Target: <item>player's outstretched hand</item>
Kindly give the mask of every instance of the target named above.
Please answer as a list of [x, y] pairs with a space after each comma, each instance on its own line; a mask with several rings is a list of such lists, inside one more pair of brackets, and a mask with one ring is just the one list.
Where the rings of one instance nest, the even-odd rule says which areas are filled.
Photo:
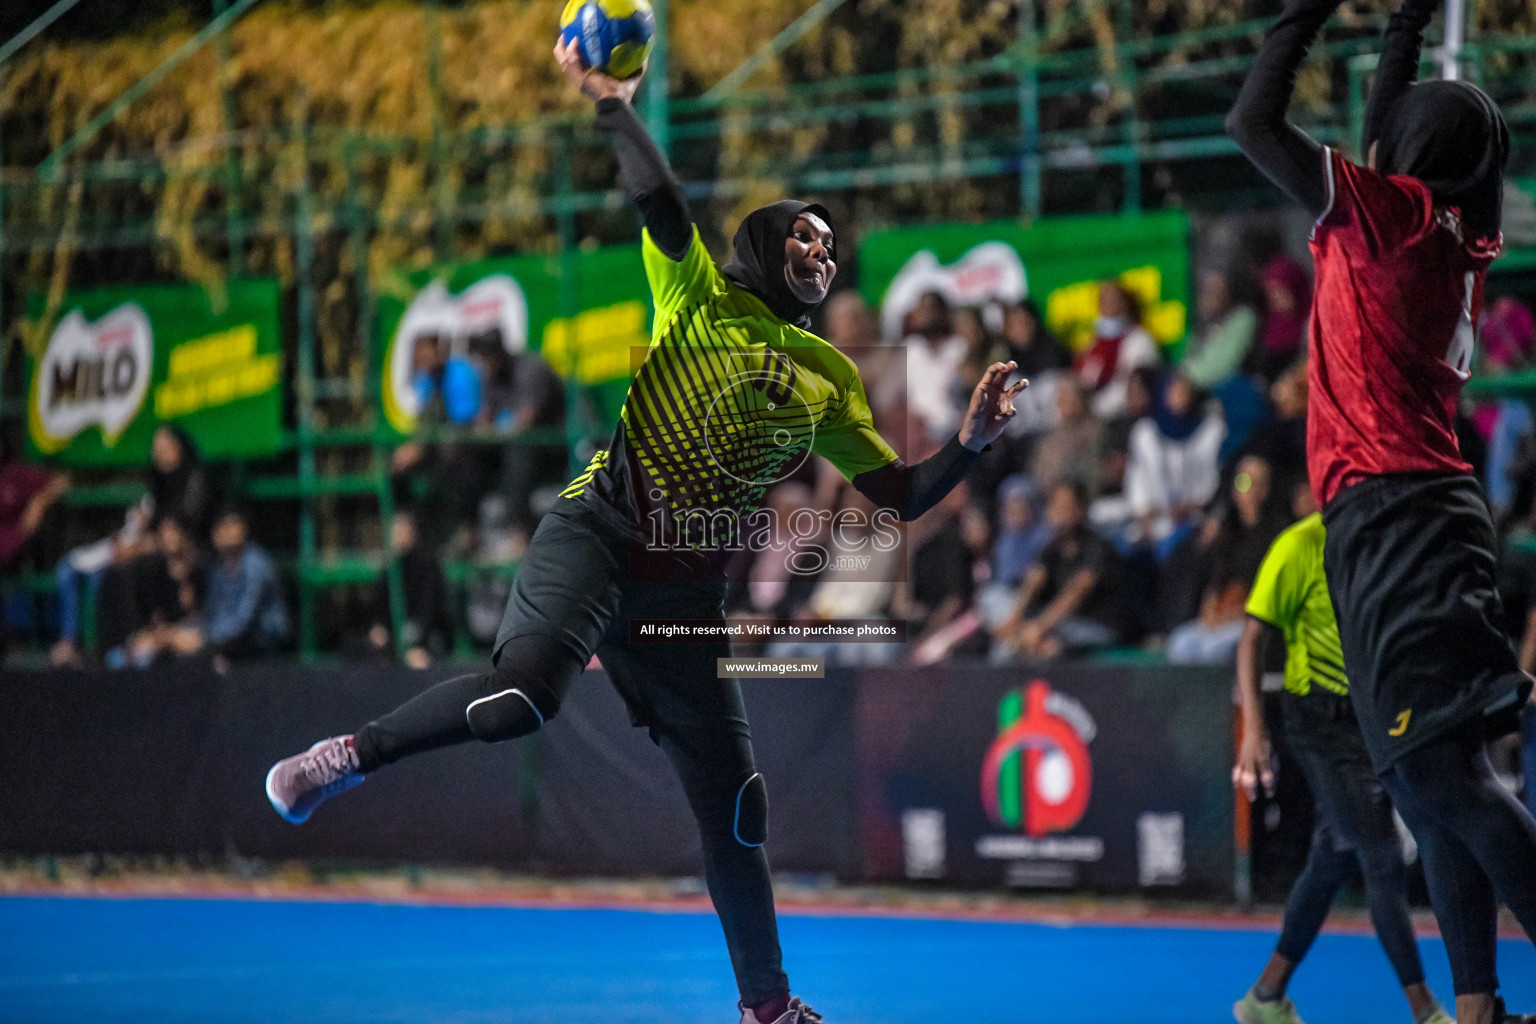
[[986, 369], [971, 396], [965, 419], [959, 431], [959, 439], [964, 446], [973, 451], [979, 451], [998, 437], [1016, 413], [1012, 400], [1027, 387], [1029, 382], [1022, 378], [1011, 385], [1007, 384], [1008, 377], [1017, 367], [1016, 362], [994, 363]]
[[579, 47], [575, 41], [567, 45], [558, 40], [553, 50], [555, 59], [568, 80], [585, 96], [594, 101], [606, 98], [618, 98], [627, 103], [631, 103], [646, 70], [644, 65], [638, 73], [627, 79], [617, 79], [584, 66], [579, 53]]

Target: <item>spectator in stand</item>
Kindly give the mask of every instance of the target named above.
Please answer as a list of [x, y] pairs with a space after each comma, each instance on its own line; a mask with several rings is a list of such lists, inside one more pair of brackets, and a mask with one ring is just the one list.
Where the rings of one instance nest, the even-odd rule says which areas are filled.
[[131, 584], [118, 600], [108, 601], [104, 589], [101, 613], [103, 636], [123, 639], [110, 645], [104, 659], [107, 668], [145, 668], [165, 657], [196, 654], [204, 646], [201, 624], [206, 582], [206, 560], [191, 531], [179, 517], [173, 513], [160, 515], [155, 532], [155, 550], [132, 561], [123, 577]]
[[241, 511], [230, 509], [217, 518], [213, 532], [214, 557], [208, 573], [204, 636], [208, 648], [220, 659], [238, 659], [273, 653], [290, 639], [289, 617], [276, 566], [270, 556], [250, 539], [249, 521]]
[[206, 542], [213, 518], [217, 496], [193, 440], [183, 428], [172, 424], [160, 424], [152, 436], [149, 494], [152, 505], [150, 527], [157, 528], [161, 518], [174, 515], [199, 544]]
[[[102, 651], [122, 647], [130, 635], [123, 629], [135, 629], [144, 622], [143, 595], [157, 587], [153, 581], [164, 576], [164, 562], [159, 549], [162, 522], [170, 517], [191, 537], [194, 551], [206, 543], [212, 523], [217, 495], [193, 440], [180, 426], [162, 423], [153, 434], [147, 503], [148, 523], [138, 538], [122, 544], [114, 559], [103, 568], [95, 594], [98, 607], [98, 643]], [[78, 626], [78, 618], [63, 624]]]
[[[481, 414], [481, 421], [515, 437], [527, 430], [557, 431], [564, 427], [566, 410], [565, 383], [539, 354], [530, 350], [509, 355], [498, 339], [494, 349], [486, 354], [484, 367], [487, 400]], [[501, 459], [500, 476], [503, 490], [509, 500], [514, 524], [530, 537], [542, 510], [533, 506], [537, 489], [563, 486], [568, 477], [568, 450], [564, 442], [548, 443], [511, 443], [491, 450]]]
[[877, 425], [888, 421], [892, 405], [899, 402], [905, 390], [905, 360], [900, 347], [883, 345], [878, 319], [857, 291], [850, 288], [833, 294], [824, 305], [825, 339], [857, 364]]
[[[1250, 455], [1241, 459], [1235, 468], [1229, 499], [1222, 512], [1208, 518], [1200, 533], [1192, 536], [1169, 563], [1169, 575], [1181, 574], [1202, 581], [1198, 615], [1175, 628], [1169, 637], [1168, 652], [1170, 660], [1181, 663], [1223, 664], [1233, 660], [1242, 631], [1248, 592], [1269, 547], [1291, 520], [1273, 500], [1271, 467], [1260, 458]], [[1174, 568], [1181, 553], [1188, 549], [1198, 549], [1193, 563]], [[1175, 621], [1185, 617], [1175, 611]]]
[[67, 476], [27, 464], [20, 456], [19, 446], [4, 431], [0, 431], [0, 571], [8, 571], [14, 568], [28, 542], [39, 530], [49, 509], [69, 488]]
[[1017, 591], [1029, 570], [1035, 565], [1053, 533], [1050, 523], [1036, 512], [1037, 487], [1024, 475], [1014, 475], [1004, 480], [998, 491], [998, 517], [991, 557], [990, 579], [978, 595], [978, 606], [983, 624], [990, 630], [996, 629], [1011, 613]]
[[[415, 670], [427, 669], [436, 658], [446, 655], [451, 637], [450, 597], [440, 560], [422, 539], [415, 515], [408, 511], [395, 512], [390, 524], [391, 547], [399, 563], [404, 603], [403, 639], [405, 648], [404, 663]], [[387, 572], [378, 581], [377, 592], [382, 599], [374, 611], [374, 620], [368, 632], [368, 640], [374, 654], [386, 659], [393, 658], [392, 616], [389, 606], [389, 586]]]
[[206, 527], [214, 494], [191, 438], [177, 426], [161, 425], [152, 437], [149, 485], [144, 499], [126, 511], [124, 525], [109, 537], [72, 549], [58, 563], [55, 574], [58, 593], [60, 637], [50, 653], [50, 663], [59, 667], [83, 665], [83, 655], [79, 645], [83, 610], [82, 585], [85, 599], [95, 604], [107, 572], [153, 550], [157, 508], [164, 507], [192, 526], [195, 537]]
[[877, 426], [890, 436], [896, 436], [905, 430], [906, 356], [901, 346], [884, 344], [878, 319], [856, 290], [846, 289], [832, 295], [824, 304], [826, 340], [854, 361], [858, 367]]
[[1138, 538], [1135, 517], [1125, 490], [1126, 472], [1129, 456], [1130, 435], [1136, 423], [1151, 415], [1153, 408], [1152, 396], [1157, 386], [1157, 373], [1148, 367], [1133, 372], [1128, 382], [1125, 414], [1105, 423], [1100, 458], [1096, 475], [1097, 494], [1089, 505], [1089, 520], [1093, 527], [1113, 540], [1122, 555], [1130, 553]]
[[[1529, 401], [1521, 399], [1499, 399], [1475, 408], [1473, 419], [1487, 443], [1485, 486], [1488, 499], [1496, 523], [1506, 523], [1514, 513], [1522, 476], [1530, 476], [1536, 439], [1536, 424]], [[1486, 314], [1480, 331], [1485, 370], [1490, 375], [1506, 374], [1529, 363], [1536, 338], [1536, 318], [1524, 304], [1513, 298], [1503, 297], [1493, 303]]]
[[[472, 547], [477, 506], [491, 479], [496, 453], [457, 440], [431, 444], [412, 439], [396, 448], [391, 455], [390, 472], [395, 504], [403, 506], [413, 503], [413, 481], [425, 480], [428, 502], [434, 506], [434, 520], [461, 550]], [[501, 347], [499, 330], [493, 329], [465, 339], [460, 350], [452, 338], [431, 334], [418, 335], [414, 342], [411, 382], [419, 403], [417, 420], [420, 427], [448, 426], [469, 427], [476, 424], [486, 406], [484, 381], [471, 348]]]
[[932, 665], [949, 658], [985, 654], [990, 642], [988, 634], [982, 629], [982, 616], [977, 606], [977, 595], [985, 593], [992, 576], [993, 525], [986, 510], [974, 502], [966, 502], [958, 513], [958, 530], [963, 549], [962, 557], [971, 585], [959, 589], [960, 602], [953, 614], [936, 615], [929, 622], [911, 652], [910, 661], [917, 665]]
[[1007, 352], [999, 357], [1004, 361], [1015, 361], [1020, 375], [1032, 380], [1046, 372], [1065, 369], [1071, 365], [1071, 356], [1066, 348], [1045, 325], [1042, 314], [1033, 300], [1027, 298], [1004, 309], [1002, 337]]
[[1025, 578], [1010, 616], [994, 633], [993, 660], [1006, 661], [1019, 654], [1029, 658], [1054, 658], [1063, 654], [1116, 645], [1127, 640], [1127, 604], [1113, 546], [1087, 524], [1087, 491], [1080, 482], [1060, 482], [1050, 493], [1047, 515], [1055, 534]]
[[1304, 361], [1293, 365], [1278, 375], [1269, 389], [1270, 416], [1256, 428], [1242, 448], [1240, 453], [1256, 455], [1270, 466], [1274, 477], [1276, 493], [1289, 494], [1296, 481], [1306, 481], [1306, 416], [1308, 392], [1306, 365]]
[[825, 337], [828, 342], [855, 359], [881, 344], [879, 322], [858, 291], [849, 288], [837, 292], [828, 299], [824, 308]]
[[1124, 414], [1126, 406], [1126, 393], [1131, 375], [1136, 369], [1159, 366], [1162, 360], [1156, 341], [1141, 323], [1141, 315], [1138, 300], [1123, 283], [1111, 279], [1101, 283], [1098, 299], [1099, 314], [1094, 327], [1094, 338], [1090, 346], [1076, 357], [1072, 370], [1091, 394], [1090, 405], [1098, 417], [1108, 421]]
[[907, 584], [898, 589], [893, 609], [896, 617], [908, 619], [910, 625], [908, 638], [914, 649], [946, 627], [971, 606], [975, 588], [972, 553], [967, 544], [961, 518], [968, 501], [969, 489], [963, 482], [921, 519], [906, 524], [906, 549], [911, 552]]
[[1249, 370], [1270, 382], [1304, 354], [1311, 309], [1312, 284], [1306, 270], [1296, 258], [1277, 249], [1264, 265], [1260, 275], [1264, 296], [1264, 313], [1258, 330], [1257, 343], [1252, 349], [1246, 365]]
[[82, 596], [94, 607], [104, 574], [114, 564], [121, 564], [147, 549], [148, 541], [147, 527], [152, 517], [153, 502], [147, 494], [140, 502], [127, 509], [123, 526], [110, 536], [70, 550], [58, 563], [55, 570], [59, 615], [59, 638], [50, 652], [50, 663], [55, 667], [83, 667], [84, 659], [79, 646], [83, 611]]
[[948, 437], [957, 427], [963, 407], [956, 402], [956, 389], [965, 387], [960, 372], [968, 353], [966, 340], [956, 332], [955, 320], [948, 303], [938, 291], [923, 294], [907, 317], [905, 344], [906, 348], [906, 398], [909, 415], [918, 421], [929, 438], [936, 440]]
[[1124, 492], [1138, 524], [1141, 543], [1152, 546], [1163, 562], [1198, 520], [1204, 506], [1214, 497], [1221, 481], [1218, 455], [1225, 432], [1224, 424], [1199, 391], [1179, 373], [1166, 374], [1152, 414], [1134, 425], [1129, 442]]
[[1259, 324], [1258, 316], [1251, 306], [1237, 301], [1232, 277], [1226, 271], [1207, 271], [1200, 279], [1197, 303], [1203, 331], [1192, 338], [1179, 367], [1180, 372], [1196, 386], [1211, 391], [1239, 371], [1253, 346]]
[[1020, 585], [1029, 569], [1035, 564], [1054, 532], [1050, 523], [1036, 514], [1037, 486], [1030, 479], [1021, 475], [1006, 478], [999, 490], [999, 517], [991, 557], [991, 581], [1012, 589]]
[[1090, 413], [1081, 384], [1074, 377], [1066, 376], [1057, 382], [1055, 395], [1058, 421], [1036, 441], [1030, 464], [1030, 474], [1037, 485], [1047, 490], [1067, 479], [1081, 480], [1091, 491], [1097, 487], [1105, 433], [1105, 424]]
[[[14, 569], [42, 526], [48, 511], [69, 486], [68, 477], [26, 464], [19, 456], [20, 445], [11, 438], [8, 430], [0, 429], [0, 573]], [[0, 662], [3, 658], [9, 639], [10, 613], [7, 602], [0, 605]], [[18, 617], [31, 617], [25, 605], [16, 608]]]
[[[819, 576], [800, 614], [801, 621], [810, 623], [854, 619], [882, 619], [888, 615], [895, 589], [894, 581], [905, 555], [900, 545], [885, 543], [874, 528], [875, 505], [850, 487], [844, 493], [847, 502], [838, 511], [827, 550], [835, 562]], [[903, 655], [903, 645], [892, 642], [845, 643], [821, 640], [771, 643], [765, 653], [772, 657], [825, 658], [830, 665], [876, 665], [889, 663]], [[837, 559], [842, 553], [869, 559], [865, 562]]]
[[413, 355], [412, 386], [416, 393], [419, 404], [418, 418], [424, 423], [470, 424], [474, 421], [480, 410], [482, 395], [482, 382], [473, 361], [468, 357], [468, 344], [463, 353], [454, 350], [453, 339], [436, 335], [420, 335], [415, 340]]
[[733, 585], [728, 596], [735, 618], [752, 621], [794, 620], [814, 590], [814, 580], [796, 571], [796, 554], [809, 545], [826, 542], [823, 535], [801, 538], [792, 533], [791, 520], [808, 509], [814, 516], [817, 509], [814, 491], [800, 480], [782, 480], [768, 491], [765, 500], [773, 530], [767, 544], [754, 551], [742, 585]]

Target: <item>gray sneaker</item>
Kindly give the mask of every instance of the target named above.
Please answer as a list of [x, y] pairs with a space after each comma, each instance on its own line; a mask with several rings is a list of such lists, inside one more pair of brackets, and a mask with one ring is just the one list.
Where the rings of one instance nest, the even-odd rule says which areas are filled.
[[[802, 1002], [798, 997], [792, 997], [785, 1013], [774, 1019], [770, 1024], [824, 1024], [824, 1018]], [[759, 1024], [758, 1020], [752, 1010], [743, 1007], [743, 1016], [740, 1024]]]
[[328, 798], [356, 787], [366, 778], [358, 769], [359, 763], [352, 736], [346, 735], [320, 741], [302, 753], [277, 762], [267, 773], [265, 786], [267, 796], [276, 812], [290, 823], [300, 824], [307, 820], [317, 806]]

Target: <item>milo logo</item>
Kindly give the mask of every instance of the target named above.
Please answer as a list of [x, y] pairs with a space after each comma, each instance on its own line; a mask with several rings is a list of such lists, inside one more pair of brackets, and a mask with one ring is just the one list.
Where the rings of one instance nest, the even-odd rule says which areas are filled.
[[45, 454], [59, 451], [90, 426], [98, 426], [107, 448], [115, 444], [143, 407], [153, 366], [153, 338], [149, 318], [137, 303], [129, 302], [116, 307], [93, 323], [75, 309], [66, 315], [54, 330], [33, 376], [30, 426], [35, 445]]

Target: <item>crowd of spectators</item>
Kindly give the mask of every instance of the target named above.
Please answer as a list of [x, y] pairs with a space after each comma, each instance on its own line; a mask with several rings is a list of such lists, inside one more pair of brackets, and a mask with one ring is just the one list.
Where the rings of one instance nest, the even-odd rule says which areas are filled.
[[[842, 291], [828, 303], [821, 330], [857, 363], [879, 428], [915, 463], [953, 436], [978, 373], [992, 360], [1013, 360], [1031, 381], [1014, 421], [964, 485], [905, 531], [901, 550], [863, 544], [860, 560], [835, 557], [858, 536], [787, 537], [739, 565], [726, 610], [738, 620], [904, 619], [909, 644], [780, 645], [845, 661], [1057, 658], [1134, 645], [1185, 663], [1224, 663], [1234, 655], [1249, 583], [1274, 536], [1312, 508], [1304, 463], [1310, 278], [1302, 263], [1276, 247], [1264, 259], [1198, 275], [1194, 320], [1182, 350], [1160, 346], [1144, 322], [1137, 294], [1118, 278], [1101, 281], [1090, 340], [1076, 352], [1053, 334], [1040, 307], [1028, 299], [956, 309], [937, 291], [922, 295], [889, 335], [856, 292]], [[415, 339], [413, 373], [425, 431], [396, 448], [390, 467], [400, 511], [387, 527], [388, 569], [349, 608], [342, 647], [355, 656], [426, 665], [450, 652], [456, 633], [489, 642], [506, 598], [505, 573], [468, 580], [466, 603], [445, 583], [444, 546], [510, 563], [569, 471], [564, 443], [495, 444], [528, 429], [561, 427], [566, 413], [564, 384], [535, 353], [510, 354], [494, 331], [484, 336]], [[286, 649], [293, 634], [277, 564], [250, 536], [250, 521], [220, 493], [187, 434], [168, 424], [155, 431], [145, 495], [110, 535], [68, 551], [57, 563], [58, 637], [52, 663], [138, 666], [184, 657], [236, 658]], [[1503, 530], [1530, 530], [1536, 495], [1536, 419], [1525, 401], [1500, 400], [1467, 407], [1462, 440]], [[68, 483], [65, 476], [30, 467], [0, 439], [0, 572], [10, 569]], [[817, 459], [767, 494], [781, 522], [798, 510], [855, 511], [859, 530], [878, 531], [866, 500]], [[1481, 329], [1488, 372], [1525, 368], [1536, 349], [1536, 319], [1519, 300], [1491, 300]], [[818, 575], [790, 569], [792, 549], [819, 545], [832, 556]], [[1536, 577], [1515, 563], [1511, 607], [1532, 608], [1523, 579]], [[93, 652], [81, 643], [86, 608], [96, 610]], [[1535, 614], [1523, 638], [1526, 661], [1536, 665]]]
[[[455, 554], [470, 554], [494, 547], [505, 533], [511, 541], [492, 557], [502, 561], [515, 558], [568, 473], [568, 451], [564, 441], [566, 403], [565, 384], [536, 351], [509, 352], [497, 327], [460, 338], [426, 334], [414, 338], [411, 384], [419, 404], [419, 423], [428, 439], [410, 438], [393, 452], [390, 468], [396, 501], [440, 525], [425, 542], [445, 546]], [[555, 439], [506, 443], [511, 437], [540, 428]], [[430, 439], [434, 428], [451, 428], [443, 438]]]
[[68, 551], [55, 567], [59, 636], [50, 653], [50, 662], [59, 667], [77, 667], [87, 663], [82, 638], [85, 611], [94, 611], [98, 660], [109, 668], [144, 668], [166, 660], [203, 657], [222, 667], [231, 660], [274, 653], [285, 646], [292, 635], [285, 595], [275, 561], [251, 538], [248, 514], [225, 499], [214, 486], [191, 438], [176, 426], [162, 425], [154, 432], [145, 496], [126, 512], [123, 525], [111, 535]]
[[[495, 330], [464, 338], [417, 337], [412, 382], [420, 400], [422, 432], [396, 447], [389, 468], [398, 512], [386, 526], [387, 565], [373, 584], [354, 589], [340, 600], [341, 647], [349, 655], [425, 667], [451, 650], [458, 611], [444, 575], [444, 550], [499, 566], [514, 563], [536, 523], [568, 476], [564, 383], [536, 352], [508, 353]], [[53, 566], [57, 637], [48, 658], [57, 667], [141, 668], [172, 659], [205, 658], [218, 664], [290, 650], [294, 639], [282, 573], [273, 557], [251, 538], [250, 520], [202, 459], [192, 438], [175, 424], [161, 424], [152, 437], [143, 497], [124, 511], [121, 525], [110, 534], [70, 548]], [[13, 429], [0, 437], [0, 575], [40, 564], [65, 530], [38, 544], [46, 513], [71, 486], [68, 476], [27, 463]], [[506, 595], [505, 574], [471, 582], [465, 621], [471, 635], [488, 643], [496, 627], [474, 628], [484, 620], [499, 622]], [[0, 618], [0, 644], [9, 635], [7, 620], [32, 616], [30, 609]], [[520, 433], [541, 430], [531, 443], [505, 443]]]
[[[821, 620], [888, 616], [907, 620], [909, 645], [780, 643], [772, 651], [856, 662], [972, 656], [997, 663], [1066, 657], [1132, 645], [1177, 663], [1224, 664], [1234, 658], [1249, 587], [1269, 544], [1288, 525], [1314, 510], [1305, 461], [1310, 276], [1301, 261], [1274, 248], [1263, 258], [1199, 274], [1192, 330], [1181, 351], [1159, 345], [1144, 322], [1136, 294], [1119, 279], [1101, 281], [1091, 342], [1075, 354], [1052, 333], [1037, 305], [1027, 300], [956, 309], [937, 291], [920, 296], [893, 336], [881, 337], [880, 320], [853, 291], [833, 296], [824, 321], [825, 336], [857, 362], [882, 434], [905, 441], [908, 462], [923, 459], [954, 433], [980, 369], [993, 359], [1014, 360], [1031, 383], [1014, 422], [962, 488], [906, 530], [902, 564], [864, 564], [855, 572], [835, 556], [849, 541], [832, 533], [791, 543], [824, 546], [833, 566], [816, 578], [787, 572], [779, 548], [756, 552], [727, 602], [737, 619]], [[1465, 409], [1462, 444], [1504, 525], [1529, 522], [1536, 491], [1536, 423], [1526, 402], [1504, 401]], [[1483, 328], [1490, 372], [1526, 366], [1531, 359], [1536, 322], [1523, 304], [1508, 298], [1491, 302]], [[769, 492], [770, 508], [862, 509], [862, 499], [828, 467], [813, 464]], [[1536, 618], [1533, 614], [1526, 651], [1536, 664]], [[1511, 607], [1532, 606], [1522, 592]]]

